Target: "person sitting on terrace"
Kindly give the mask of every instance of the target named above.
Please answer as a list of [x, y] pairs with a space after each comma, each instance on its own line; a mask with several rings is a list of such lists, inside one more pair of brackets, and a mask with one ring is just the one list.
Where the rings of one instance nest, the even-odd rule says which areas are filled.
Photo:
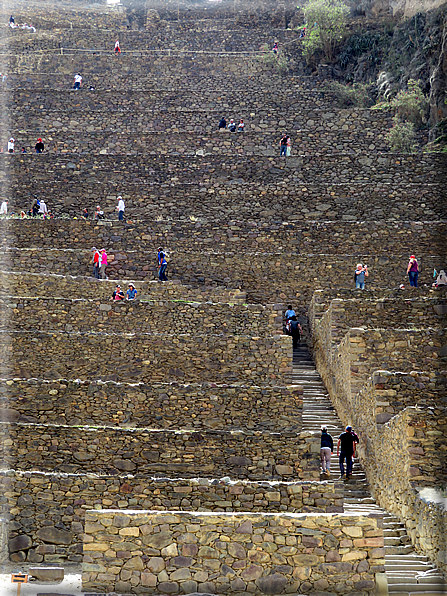
[[38, 137], [37, 142], [35, 145], [35, 149], [36, 153], [42, 153], [44, 150], [44, 144], [41, 138], [39, 138]]
[[45, 202], [43, 201], [45, 200], [41, 200], [40, 203], [38, 214], [43, 215], [44, 219], [50, 216]]
[[228, 130], [231, 132], [236, 132], [236, 125], [233, 119], [230, 119], [230, 122], [228, 126]]
[[224, 116], [222, 116], [221, 120], [219, 122], [218, 128], [221, 129], [225, 129], [226, 127], [226, 120]]
[[278, 42], [275, 42], [273, 47], [272, 50], [273, 53], [276, 54], [278, 53]]
[[115, 301], [119, 301], [124, 300], [125, 297], [120, 285], [117, 285], [115, 291], [114, 291], [110, 300]]
[[240, 121], [238, 127], [238, 132], [244, 132], [244, 125], [245, 127], [243, 119], [240, 119]]
[[88, 209], [87, 207], [83, 209], [82, 216], [84, 219], [88, 219], [89, 215]]
[[126, 300], [134, 300], [136, 299], [137, 291], [132, 283], [129, 283], [129, 288], [126, 293]]
[[96, 220], [101, 220], [105, 218], [104, 213], [99, 205], [97, 205], [94, 216], [95, 221]]
[[445, 272], [445, 270], [440, 270], [435, 283], [433, 283], [433, 287], [438, 288], [438, 287], [447, 286], [447, 276]]

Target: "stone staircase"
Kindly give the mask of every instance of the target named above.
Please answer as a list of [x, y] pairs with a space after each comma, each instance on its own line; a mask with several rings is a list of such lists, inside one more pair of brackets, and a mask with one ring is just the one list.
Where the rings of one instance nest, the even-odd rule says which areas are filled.
[[[349, 513], [380, 512], [384, 513], [384, 537], [386, 577], [388, 585], [388, 594], [395, 594], [401, 596], [433, 596], [447, 593], [447, 584], [442, 575], [425, 556], [416, 553], [403, 523], [396, 517], [386, 512], [377, 505], [370, 492], [366, 476], [357, 460], [353, 468], [352, 478], [345, 482], [344, 510]], [[335, 452], [331, 461], [331, 479], [338, 478], [340, 473], [336, 453], [337, 436], [343, 432], [343, 426], [331, 402], [326, 388], [314, 364], [312, 356], [307, 345], [301, 344], [294, 352], [292, 382], [303, 386], [303, 430], [318, 433], [322, 425], [327, 426], [329, 433], [333, 436]], [[378, 589], [378, 595], [387, 593]], [[321, 475], [321, 481], [327, 478]]]

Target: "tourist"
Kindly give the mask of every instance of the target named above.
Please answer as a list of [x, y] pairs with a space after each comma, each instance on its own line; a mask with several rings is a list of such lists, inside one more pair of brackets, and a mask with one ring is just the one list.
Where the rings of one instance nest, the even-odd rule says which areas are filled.
[[289, 138], [290, 137], [286, 134], [285, 134], [281, 137], [280, 142], [280, 156], [284, 155], [286, 157]]
[[228, 126], [228, 130], [231, 132], [236, 132], [236, 125], [233, 119], [230, 119], [230, 122]]
[[12, 23], [13, 26], [15, 24], [15, 20], [12, 14], [9, 19], [9, 23], [10, 27]]
[[101, 209], [99, 205], [97, 205], [94, 215], [94, 219], [97, 220], [104, 219], [104, 213]]
[[447, 284], [447, 276], [445, 272], [445, 270], [440, 270], [435, 283], [433, 283], [433, 287], [437, 288], [439, 287], [446, 286]]
[[43, 201], [45, 200], [41, 200], [39, 206], [38, 214], [43, 215], [43, 218], [46, 219], [49, 215], [49, 213], [45, 202]]
[[84, 208], [82, 214], [82, 218], [87, 219], [88, 219], [89, 215], [88, 208]]
[[331, 455], [333, 452], [333, 439], [331, 435], [327, 431], [327, 427], [323, 426], [321, 429], [320, 458], [321, 465], [323, 474], [330, 478]]
[[35, 152], [38, 153], [42, 153], [44, 150], [44, 143], [43, 143], [41, 138], [39, 138], [38, 137], [37, 142], [35, 145]]
[[129, 288], [126, 293], [126, 300], [130, 301], [136, 299], [137, 291], [132, 283], [129, 283]]
[[272, 47], [272, 52], [276, 55], [278, 52], [278, 42], [275, 42], [273, 48]]
[[300, 34], [299, 38], [301, 39], [305, 37], [306, 35], [306, 27], [304, 27]]
[[119, 40], [116, 40], [114, 49], [115, 55], [119, 55], [117, 54], [121, 53], [120, 43]]
[[101, 257], [100, 262], [100, 273], [101, 279], [106, 279], [106, 275], [105, 270], [107, 266], [107, 254], [105, 249], [104, 248], [100, 250]]
[[14, 154], [14, 147], [15, 139], [12, 137], [11, 137], [8, 142], [7, 147], [8, 153], [12, 154], [13, 152]]
[[36, 194], [33, 197], [33, 200], [29, 214], [30, 216], [35, 217], [38, 215], [39, 210], [40, 206], [40, 202]]
[[240, 120], [237, 131], [240, 132], [244, 132], [244, 125], [245, 127], [243, 119], [240, 119]]
[[23, 147], [22, 146], [21, 151], [22, 154], [26, 154], [27, 152], [25, 147]]
[[[347, 425], [345, 432], [339, 436], [337, 446], [337, 455], [339, 458], [340, 473], [341, 473], [340, 479], [349, 479], [352, 474], [353, 458], [355, 457], [356, 447], [356, 442], [352, 432], [352, 427]], [[345, 476], [344, 461], [346, 459], [346, 474]]]
[[124, 217], [125, 204], [123, 199], [122, 196], [118, 196], [117, 198], [118, 202], [116, 209], [118, 212], [118, 217], [119, 221], [122, 221]]
[[162, 247], [158, 247], [158, 267], [159, 271], [158, 275], [159, 281], [164, 282], [162, 281], [167, 281], [168, 279], [166, 275], [167, 263], [166, 259], [165, 254]]
[[369, 276], [367, 265], [363, 266], [360, 262], [356, 267], [354, 276], [355, 286], [356, 289], [360, 289], [364, 290], [365, 288], [365, 278]]
[[94, 253], [92, 258], [93, 270], [93, 275], [95, 279], [99, 279], [99, 271], [101, 255], [96, 247], [93, 247], [90, 251]]
[[225, 129], [226, 127], [226, 120], [224, 116], [222, 116], [221, 120], [219, 122], [218, 128], [221, 129]]
[[3, 216], [7, 216], [8, 206], [8, 202], [7, 200], [3, 200], [0, 206], [0, 215]]
[[121, 286], [118, 284], [115, 289], [110, 300], [114, 301], [118, 301], [126, 299], [125, 298], [124, 292], [121, 290]]
[[409, 279], [410, 286], [414, 287], [418, 287], [417, 281], [419, 272], [418, 263], [416, 257], [413, 255], [411, 255], [409, 261], [407, 268], [407, 272]]
[[293, 343], [293, 349], [297, 349], [300, 339], [300, 333], [302, 330], [300, 325], [297, 319], [296, 315], [293, 315], [290, 320], [290, 333], [292, 337]]
[[294, 316], [296, 316], [296, 312], [292, 309], [292, 305], [288, 305], [287, 309], [285, 313], [285, 318], [287, 322], [290, 319]]
[[82, 86], [82, 77], [79, 72], [74, 76], [74, 84], [73, 89], [77, 90], [81, 88]]

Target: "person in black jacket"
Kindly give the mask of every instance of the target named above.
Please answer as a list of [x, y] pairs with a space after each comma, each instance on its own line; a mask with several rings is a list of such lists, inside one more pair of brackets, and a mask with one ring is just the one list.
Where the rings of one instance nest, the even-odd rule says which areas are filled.
[[300, 341], [300, 337], [301, 327], [298, 321], [296, 316], [295, 315], [291, 317], [290, 322], [290, 333], [292, 337], [293, 343], [293, 349], [297, 349], [298, 346]]
[[330, 476], [331, 455], [333, 452], [333, 439], [331, 435], [327, 431], [327, 427], [323, 426], [321, 429], [321, 433], [320, 458], [322, 470], [322, 474], [328, 477]]
[[35, 152], [38, 153], [42, 153], [44, 150], [44, 144], [41, 138], [39, 138], [38, 137], [37, 142], [35, 145]]

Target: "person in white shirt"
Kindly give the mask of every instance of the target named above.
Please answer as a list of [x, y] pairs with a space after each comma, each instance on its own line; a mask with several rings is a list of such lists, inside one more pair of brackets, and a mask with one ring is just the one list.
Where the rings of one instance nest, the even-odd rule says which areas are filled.
[[120, 43], [119, 40], [116, 40], [115, 45], [115, 49], [114, 47], [115, 54], [121, 53]]
[[0, 210], [0, 215], [7, 215], [8, 206], [8, 202], [9, 201], [5, 200], [1, 203]]
[[8, 152], [10, 153], [14, 153], [14, 147], [15, 139], [11, 137], [8, 142]]
[[77, 73], [74, 78], [74, 84], [73, 89], [77, 90], [81, 88], [82, 84], [82, 75], [81, 77], [80, 73]]
[[45, 202], [42, 200], [41, 199], [38, 214], [42, 214], [44, 217], [45, 219], [48, 215], [48, 211]]
[[121, 195], [117, 197], [118, 201], [118, 204], [116, 208], [116, 209], [118, 212], [118, 218], [121, 222], [123, 220], [124, 216], [125, 204]]

